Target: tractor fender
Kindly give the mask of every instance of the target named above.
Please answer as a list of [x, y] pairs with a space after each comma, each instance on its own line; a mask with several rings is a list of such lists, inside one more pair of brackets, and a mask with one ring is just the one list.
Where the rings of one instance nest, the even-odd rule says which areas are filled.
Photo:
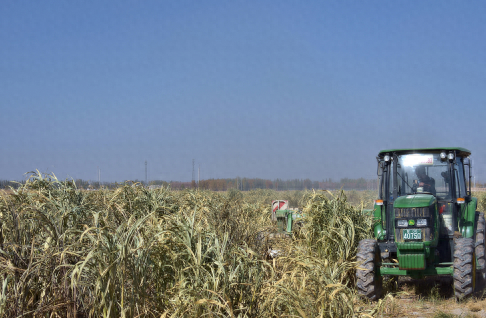
[[461, 214], [459, 222], [460, 231], [463, 238], [474, 238], [475, 234], [475, 227], [476, 227], [475, 223], [477, 203], [477, 198], [473, 197], [472, 196], [471, 200], [464, 204], [460, 208]]
[[386, 231], [383, 227], [382, 216], [382, 210], [383, 206], [381, 205], [376, 205], [375, 203], [373, 212], [374, 220], [374, 237], [379, 241], [384, 239], [385, 237]]

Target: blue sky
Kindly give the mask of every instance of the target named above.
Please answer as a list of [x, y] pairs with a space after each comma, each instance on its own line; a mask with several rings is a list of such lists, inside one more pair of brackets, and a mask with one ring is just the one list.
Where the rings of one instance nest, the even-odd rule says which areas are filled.
[[333, 179], [375, 177], [376, 156], [380, 149], [446, 146], [461, 146], [471, 150], [477, 178], [486, 182], [486, 147], [484, 142], [486, 109], [486, 3], [481, 1], [119, 1], [3, 1], [0, 5], [0, 147], [0, 179], [22, 179], [24, 173], [32, 170], [51, 171], [61, 178], [97, 179], [97, 166], [101, 169], [102, 181], [143, 180], [147, 159], [149, 179], [189, 181], [192, 175], [192, 158], [201, 166], [201, 178], [243, 177]]

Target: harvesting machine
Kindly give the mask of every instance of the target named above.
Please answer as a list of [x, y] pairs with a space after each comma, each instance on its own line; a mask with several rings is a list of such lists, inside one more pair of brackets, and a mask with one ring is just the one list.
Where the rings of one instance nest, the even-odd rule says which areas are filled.
[[278, 246], [277, 242], [283, 239], [289, 239], [291, 236], [293, 231], [297, 226], [301, 226], [302, 222], [300, 221], [301, 215], [298, 209], [288, 207], [288, 200], [274, 200], [272, 203], [272, 212], [271, 218], [273, 222], [276, 222], [277, 228], [276, 232], [263, 231], [258, 233], [256, 238], [259, 245], [266, 248], [265, 254], [271, 258], [276, 258], [282, 253]]
[[484, 287], [486, 266], [485, 253], [485, 221], [483, 213], [476, 211], [477, 199], [471, 196], [471, 176], [470, 151], [463, 148], [423, 148], [411, 149], [381, 150], [378, 155], [379, 196], [374, 205], [374, 239], [366, 239], [359, 242], [357, 258], [359, 265], [357, 272], [357, 285], [359, 293], [375, 301], [381, 296], [383, 276], [409, 276], [415, 279], [419, 279], [429, 276], [443, 275], [452, 277], [454, 293], [457, 300], [463, 299]]
[[290, 235], [294, 227], [300, 223], [299, 219], [302, 217], [300, 212], [295, 208], [288, 208], [288, 200], [273, 200], [272, 203], [272, 221], [277, 222], [278, 234], [283, 235]]

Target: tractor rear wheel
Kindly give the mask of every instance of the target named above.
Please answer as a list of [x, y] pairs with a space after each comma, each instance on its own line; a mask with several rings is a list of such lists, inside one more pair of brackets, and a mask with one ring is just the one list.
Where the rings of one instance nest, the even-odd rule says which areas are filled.
[[470, 295], [474, 292], [476, 280], [476, 260], [474, 250], [474, 243], [472, 238], [457, 238], [455, 241], [453, 270], [454, 292], [456, 300], [461, 300]]
[[358, 246], [357, 260], [358, 264], [358, 268], [356, 272], [358, 293], [366, 297], [371, 300], [376, 300], [380, 298], [382, 291], [382, 277], [378, 275], [376, 265], [380, 259], [377, 242], [373, 239], [364, 239], [366, 240], [361, 240]]
[[485, 239], [486, 235], [485, 231], [485, 222], [484, 213], [480, 212], [476, 212], [476, 221], [477, 227], [476, 231], [475, 248], [475, 252], [477, 260], [477, 267], [480, 267], [477, 270], [478, 279], [477, 283], [479, 288], [483, 289], [486, 284], [486, 260]]

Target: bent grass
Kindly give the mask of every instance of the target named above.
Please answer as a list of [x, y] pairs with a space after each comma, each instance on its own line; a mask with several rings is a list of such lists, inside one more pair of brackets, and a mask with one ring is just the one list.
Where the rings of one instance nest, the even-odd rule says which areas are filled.
[[173, 191], [168, 188], [148, 190], [135, 183], [128, 183], [115, 190], [79, 191], [71, 180], [61, 181], [53, 175], [44, 175], [35, 171], [24, 185], [15, 190], [0, 193], [0, 275], [0, 315], [6, 317], [56, 317], [193, 317], [198, 316], [221, 317], [268, 317], [287, 316], [316, 317], [353, 317], [380, 313], [379, 307], [365, 310], [355, 290], [355, 255], [359, 240], [371, 237], [371, 218], [362, 212], [362, 204], [354, 207], [348, 203], [344, 192], [309, 192], [288, 193], [292, 200], [304, 208], [304, 224], [292, 238], [279, 242], [284, 256], [271, 260], [265, 258], [266, 246], [257, 240], [258, 234], [273, 229], [270, 217], [270, 200], [285, 194], [267, 190], [244, 193], [234, 190], [223, 193], [193, 190]]

